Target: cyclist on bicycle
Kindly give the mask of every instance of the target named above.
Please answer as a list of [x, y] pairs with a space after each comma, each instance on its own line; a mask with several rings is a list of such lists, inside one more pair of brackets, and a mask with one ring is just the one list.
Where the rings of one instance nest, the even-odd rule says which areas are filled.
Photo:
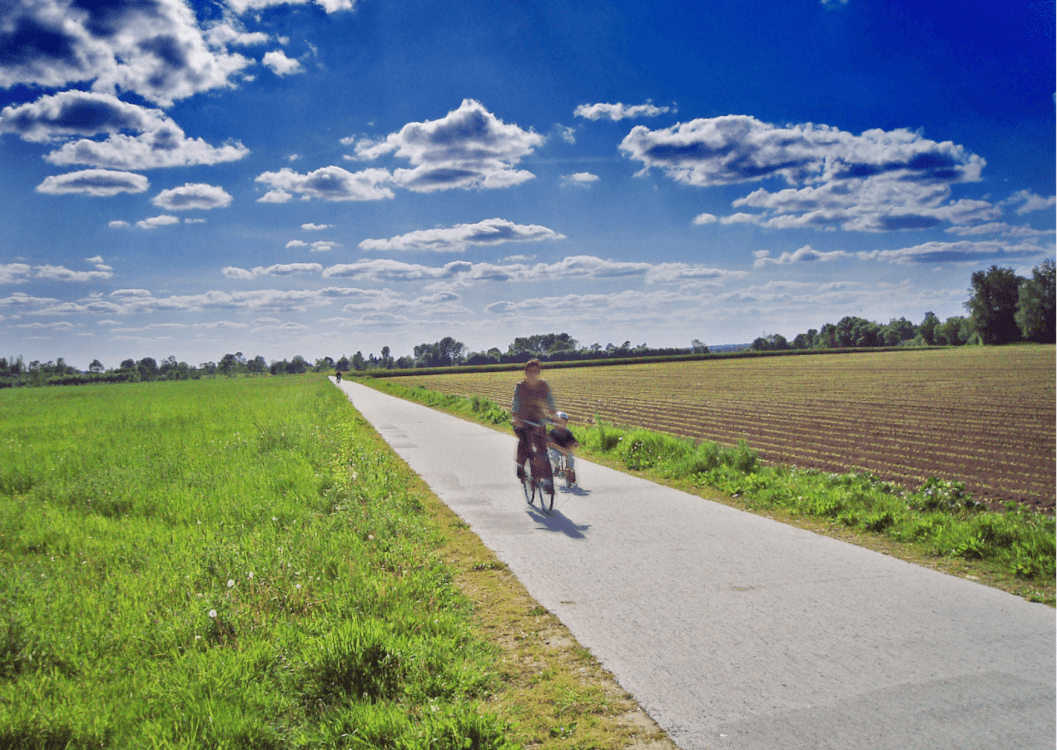
[[[519, 439], [517, 450], [517, 474], [519, 481], [524, 479], [524, 465], [533, 455], [532, 444], [543, 458], [541, 464], [545, 463], [548, 469], [546, 434], [544, 426], [544, 418], [557, 416], [552, 394], [549, 386], [545, 380], [541, 379], [541, 363], [533, 358], [525, 364], [525, 378], [516, 385], [511, 408], [514, 430]], [[550, 471], [544, 473], [549, 476]]]

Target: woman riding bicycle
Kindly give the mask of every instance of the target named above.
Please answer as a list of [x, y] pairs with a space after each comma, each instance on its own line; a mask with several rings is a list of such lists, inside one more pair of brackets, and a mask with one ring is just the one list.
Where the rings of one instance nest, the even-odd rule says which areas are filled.
[[525, 480], [524, 466], [526, 461], [533, 459], [533, 475], [551, 480], [550, 462], [547, 456], [547, 439], [544, 424], [545, 417], [553, 418], [557, 415], [549, 384], [540, 378], [541, 366], [539, 360], [533, 359], [525, 364], [525, 378], [516, 385], [511, 408], [513, 419], [513, 428], [519, 439], [517, 450], [517, 475], [519, 480]]

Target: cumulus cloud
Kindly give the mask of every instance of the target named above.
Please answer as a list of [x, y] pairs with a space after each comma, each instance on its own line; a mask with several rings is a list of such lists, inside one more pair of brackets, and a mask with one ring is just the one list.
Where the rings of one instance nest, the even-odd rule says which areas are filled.
[[77, 91], [66, 91], [52, 95], [43, 96], [33, 102], [5, 107], [0, 113], [0, 133], [15, 133], [25, 141], [45, 143], [80, 136], [84, 137], [128, 131], [144, 132], [157, 129], [172, 121], [161, 111], [123, 102], [111, 94]]
[[473, 224], [461, 224], [448, 228], [439, 228], [415, 231], [388, 239], [367, 239], [358, 244], [362, 249], [374, 251], [408, 251], [463, 252], [469, 246], [491, 246], [509, 242], [524, 242], [561, 239], [565, 236], [539, 225], [520, 225], [503, 219], [493, 218]]
[[266, 267], [257, 267], [251, 270], [247, 270], [234, 267], [227, 267], [222, 270], [225, 277], [237, 279], [250, 279], [262, 276], [288, 276], [306, 273], [320, 274], [324, 269], [320, 264], [312, 263], [294, 263], [292, 264], [278, 264]]
[[49, 176], [36, 188], [38, 192], [55, 195], [60, 194], [77, 193], [92, 196], [108, 197], [122, 193], [138, 193], [146, 191], [150, 184], [145, 176], [124, 171], [116, 171], [100, 169], [90, 169], [54, 176]]
[[27, 280], [30, 274], [32, 269], [30, 265], [23, 263], [0, 263], [0, 284], [6, 284], [21, 283]]
[[562, 178], [563, 184], [572, 185], [587, 186], [601, 179], [597, 175], [587, 172], [580, 172], [567, 175], [563, 175]]
[[108, 223], [109, 228], [122, 228], [130, 226], [128, 222], [123, 220], [113, 220]]
[[162, 106], [171, 106], [174, 101], [205, 91], [231, 86], [230, 78], [252, 62], [206, 38], [190, 5], [180, 0], [149, 0], [145, 2], [107, 3], [71, 2], [67, 0], [36, 0], [32, 2], [9, 4], [0, 31], [0, 88], [10, 88], [19, 85], [59, 88], [75, 82], [90, 82], [95, 92], [129, 91]]
[[303, 175], [289, 168], [284, 168], [277, 172], [267, 172], [257, 176], [256, 180], [274, 188], [258, 202], [286, 202], [294, 194], [299, 194], [305, 199], [317, 198], [329, 201], [360, 201], [389, 199], [394, 197], [393, 191], [385, 185], [391, 181], [391, 176], [386, 169], [368, 169], [353, 173], [336, 166], [328, 166]]
[[282, 50], [274, 50], [265, 54], [262, 60], [262, 64], [270, 69], [277, 75], [282, 76], [306, 72], [297, 59], [287, 57]]
[[645, 169], [660, 168], [676, 181], [699, 186], [720, 185], [756, 181], [771, 177], [781, 177], [791, 184], [820, 180], [863, 179], [883, 174], [897, 175], [905, 181], [974, 181], [979, 179], [985, 160], [950, 142], [937, 143], [909, 130], [868, 130], [858, 136], [824, 125], [806, 124], [777, 127], [748, 116], [730, 115], [708, 119], [698, 119], [656, 131], [637, 125], [619, 146], [629, 157], [643, 162]]
[[648, 283], [718, 283], [743, 276], [745, 272], [731, 271], [681, 263], [660, 263], [614, 261], [591, 256], [571, 256], [554, 263], [512, 263], [504, 264], [455, 261], [439, 266], [406, 263], [389, 259], [363, 260], [349, 264], [340, 264], [323, 269], [323, 278], [345, 278], [363, 281], [386, 283], [423, 281], [462, 284], [487, 281], [494, 282], [520, 282], [563, 281], [581, 279], [624, 279], [639, 278]]
[[1014, 259], [1038, 256], [1047, 251], [1032, 242], [1014, 243], [1002, 240], [984, 241], [974, 241], [965, 240], [956, 242], [929, 242], [910, 247], [892, 250], [878, 251], [865, 251], [857, 253], [859, 258], [865, 260], [874, 260], [903, 265], [915, 265], [941, 263], [977, 263], [992, 259]]
[[[230, 9], [237, 14], [242, 15], [250, 11], [256, 11], [271, 7], [283, 5], [308, 5], [312, 0], [228, 0], [227, 4]], [[315, 0], [313, 2], [329, 14], [341, 11], [349, 11], [354, 9], [356, 0]]]
[[411, 162], [413, 169], [396, 169], [391, 177], [394, 183], [412, 191], [425, 192], [457, 188], [501, 188], [518, 184], [535, 177], [531, 172], [514, 168], [519, 161], [543, 143], [543, 136], [500, 121], [478, 101], [465, 99], [460, 107], [438, 120], [410, 123], [381, 141], [360, 140], [355, 149], [358, 159], [371, 160], [390, 153]]
[[1051, 196], [1047, 198], [1038, 195], [1028, 190], [1021, 190], [1010, 197], [1004, 204], [1011, 204], [1022, 203], [1015, 211], [1018, 215], [1041, 210], [1052, 209], [1057, 203], [1057, 196]]
[[80, 282], [104, 279], [110, 279], [113, 275], [112, 271], [105, 270], [87, 271], [74, 271], [61, 266], [43, 265], [35, 268], [35, 277], [45, 279], [63, 281], [75, 281]]
[[333, 228], [333, 225], [325, 224], [304, 223], [301, 226], [302, 229], [306, 231], [319, 231], [331, 228]]
[[988, 201], [950, 200], [951, 184], [978, 181], [985, 161], [952, 142], [935, 142], [909, 130], [868, 130], [857, 136], [830, 126], [810, 124], [775, 126], [748, 116], [733, 115], [697, 120], [654, 131], [637, 125], [620, 144], [621, 151], [644, 164], [641, 175], [656, 167], [676, 181], [701, 187], [745, 183], [778, 177], [793, 187], [772, 193], [762, 187], [732, 205], [764, 209], [762, 214], [740, 213], [720, 220], [725, 223], [749, 222], [776, 228], [806, 227], [874, 231], [929, 228], [944, 222], [967, 224], [992, 220], [1000, 211]]
[[60, 165], [82, 164], [115, 169], [131, 169], [138, 170], [167, 167], [207, 165], [239, 160], [249, 154], [249, 150], [240, 142], [230, 142], [216, 148], [200, 138], [188, 138], [182, 129], [169, 119], [156, 128], [136, 136], [119, 133], [112, 134], [104, 141], [83, 139], [68, 143], [44, 156], [47, 161]]
[[[250, 152], [240, 143], [230, 143], [215, 148], [201, 139], [188, 139], [183, 130], [160, 110], [126, 103], [107, 93], [67, 91], [42, 97], [33, 102], [4, 108], [0, 115], [0, 133], [13, 133], [30, 142], [51, 143], [58, 141], [69, 141], [44, 157], [52, 163], [62, 165], [82, 164], [102, 168], [137, 170], [160, 167], [211, 164], [240, 159]], [[94, 141], [90, 136], [109, 135], [104, 141]]]
[[716, 216], [710, 213], [701, 213], [694, 218], [693, 223], [695, 225], [706, 225], [716, 223], [718, 220]]
[[180, 218], [170, 215], [160, 215], [136, 222], [136, 226], [143, 229], [150, 229], [180, 223]]
[[285, 246], [287, 249], [291, 248], [306, 247], [308, 243], [300, 240], [293, 240], [288, 242]]
[[151, 200], [153, 204], [162, 208], [170, 210], [189, 210], [194, 209], [207, 210], [225, 207], [231, 204], [232, 198], [223, 188], [200, 183], [186, 183], [184, 186], [163, 191]]
[[648, 102], [641, 105], [627, 106], [621, 103], [612, 104], [606, 103], [598, 103], [590, 105], [584, 104], [577, 107], [574, 112], [574, 116], [581, 117], [593, 121], [605, 118], [614, 121], [631, 118], [642, 117], [654, 117], [670, 111], [675, 112], [674, 108], [656, 106]]
[[339, 243], [332, 241], [324, 241], [322, 240], [311, 243], [310, 248], [311, 252], [327, 252], [332, 250], [336, 247], [340, 247]]
[[806, 245], [793, 252], [784, 252], [777, 258], [770, 257], [770, 252], [766, 250], [755, 251], [753, 254], [755, 258], [754, 266], [761, 267], [771, 264], [783, 265], [787, 264], [811, 262], [830, 262], [846, 258], [853, 257], [850, 253], [839, 251], [824, 252], [813, 249], [810, 245]]
[[75, 271], [60, 265], [46, 265], [32, 266], [22, 263], [0, 264], [0, 283], [20, 283], [26, 281], [29, 277], [59, 281], [80, 282], [107, 279], [113, 277], [113, 269], [102, 263], [102, 257], [87, 259], [96, 266], [96, 271]]

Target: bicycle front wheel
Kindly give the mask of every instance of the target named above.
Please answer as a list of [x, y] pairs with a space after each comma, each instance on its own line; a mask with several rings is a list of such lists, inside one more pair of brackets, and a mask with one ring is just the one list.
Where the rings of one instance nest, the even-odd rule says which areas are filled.
[[526, 462], [524, 476], [522, 480], [522, 486], [526, 501], [530, 504], [533, 504], [535, 492], [536, 490], [531, 471], [531, 462]]
[[553, 478], [548, 482], [540, 481], [538, 488], [541, 509], [548, 511], [553, 508], [554, 496], [554, 481]]

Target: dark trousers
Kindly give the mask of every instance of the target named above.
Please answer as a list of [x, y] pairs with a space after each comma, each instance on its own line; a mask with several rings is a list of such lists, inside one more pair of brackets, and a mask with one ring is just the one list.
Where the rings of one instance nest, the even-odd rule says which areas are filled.
[[545, 431], [539, 427], [526, 426], [513, 428], [519, 439], [517, 450], [518, 477], [522, 476], [524, 466], [526, 461], [532, 461], [531, 468], [532, 475], [539, 478], [552, 479], [552, 470], [547, 451], [547, 440]]

